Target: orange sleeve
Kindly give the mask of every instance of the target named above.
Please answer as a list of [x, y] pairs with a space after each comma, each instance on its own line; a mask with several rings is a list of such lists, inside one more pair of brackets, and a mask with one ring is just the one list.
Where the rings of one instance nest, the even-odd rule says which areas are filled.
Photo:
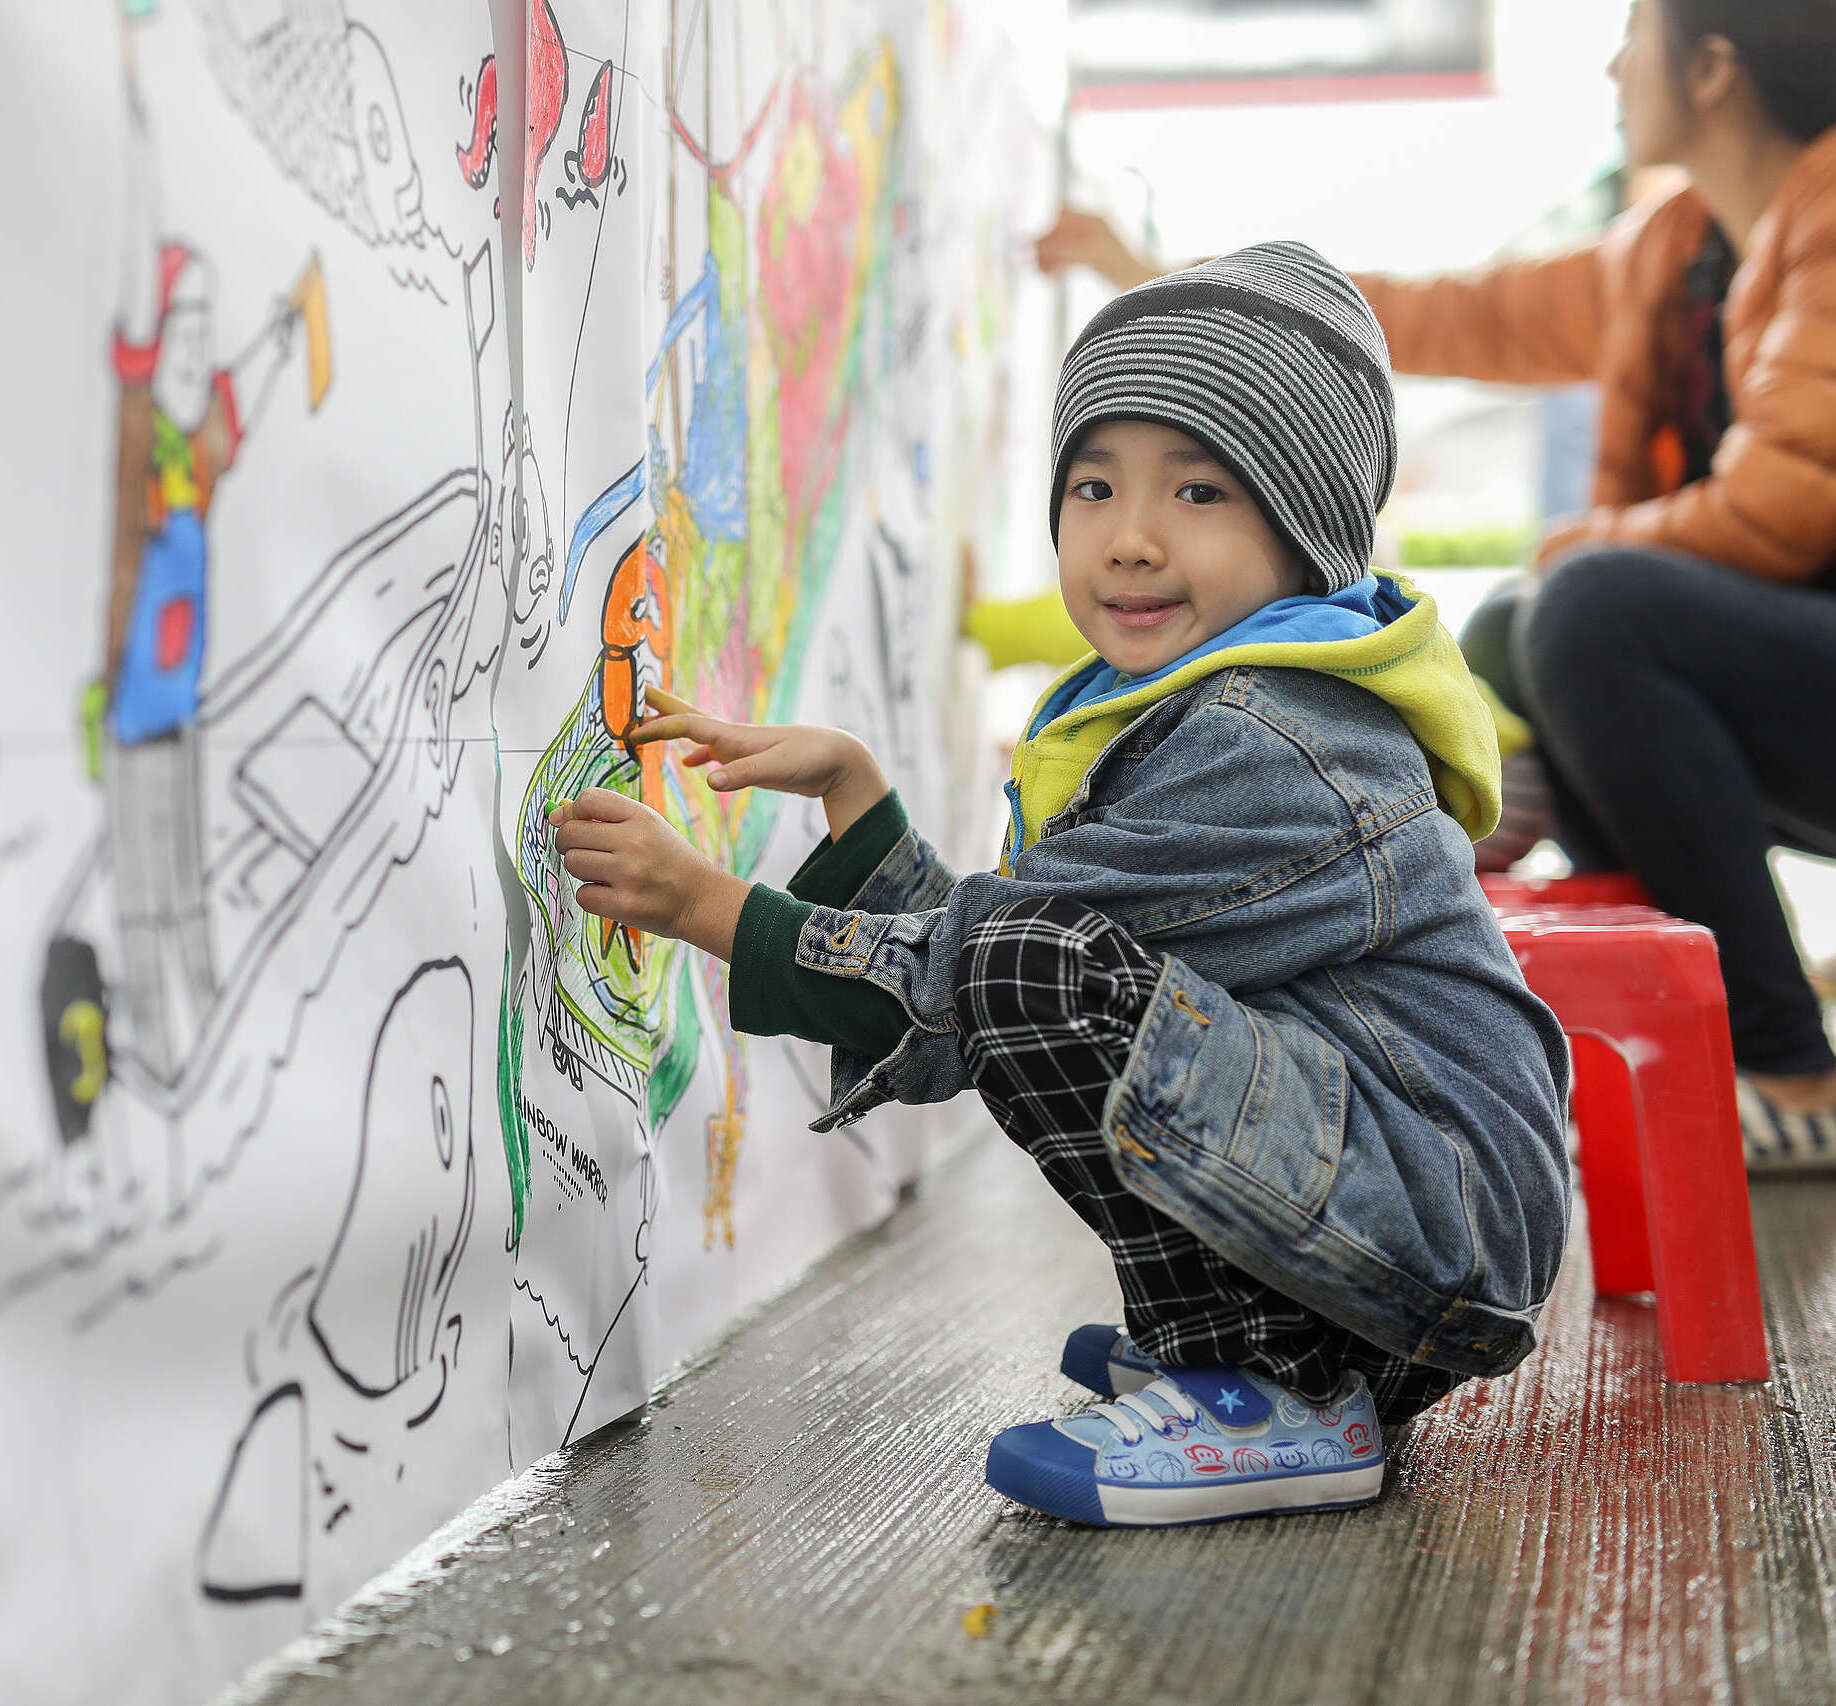
[[1756, 354], [1732, 397], [1734, 421], [1717, 449], [1708, 475], [1668, 495], [1619, 509], [1596, 509], [1547, 539], [1539, 555], [1543, 561], [1585, 544], [1612, 543], [1689, 552], [1775, 581], [1806, 581], [1836, 564], [1836, 232], [1829, 243], [1785, 270], [1776, 312], [1762, 334]]
[[1397, 372], [1519, 384], [1567, 384], [1596, 378], [1604, 325], [1605, 299], [1599, 243], [1554, 257], [1503, 263], [1470, 273], [1415, 280], [1372, 274], [1352, 275], [1380, 321]]

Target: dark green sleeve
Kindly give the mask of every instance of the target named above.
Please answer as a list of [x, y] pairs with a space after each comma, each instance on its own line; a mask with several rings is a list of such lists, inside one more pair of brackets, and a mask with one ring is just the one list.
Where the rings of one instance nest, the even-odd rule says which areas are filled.
[[[877, 1062], [892, 1053], [910, 1026], [903, 1006], [892, 994], [858, 979], [836, 977], [798, 965], [795, 957], [800, 933], [815, 909], [814, 903], [757, 883], [747, 896], [736, 931], [728, 988], [729, 1016], [736, 1031], [762, 1036], [791, 1035], [829, 1046], [842, 1045]], [[838, 854], [854, 832], [853, 828], [830, 850]], [[860, 885], [857, 881], [846, 892], [850, 897]]]
[[824, 838], [806, 859], [788, 885], [789, 894], [799, 900], [840, 909], [846, 907], [905, 834], [910, 822], [896, 791], [890, 791], [835, 840]]

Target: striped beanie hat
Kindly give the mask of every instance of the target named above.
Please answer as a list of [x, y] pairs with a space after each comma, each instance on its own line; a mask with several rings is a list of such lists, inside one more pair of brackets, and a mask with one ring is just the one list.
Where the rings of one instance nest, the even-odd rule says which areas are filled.
[[1260, 244], [1142, 284], [1110, 301], [1084, 328], [1064, 361], [1055, 402], [1050, 526], [1054, 544], [1070, 458], [1087, 430], [1104, 421], [1135, 418], [1170, 426], [1200, 442], [1245, 486], [1269, 522], [1310, 568], [1314, 590], [1328, 594], [1351, 586], [1369, 570], [1375, 519], [1394, 483], [1397, 449], [1388, 349], [1372, 311], [1347, 275], [1303, 243], [1285, 241]]

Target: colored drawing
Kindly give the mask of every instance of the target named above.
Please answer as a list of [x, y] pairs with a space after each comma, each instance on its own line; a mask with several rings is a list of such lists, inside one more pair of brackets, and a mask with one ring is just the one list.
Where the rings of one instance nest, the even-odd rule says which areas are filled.
[[[0, 271], [0, 340], [17, 407], [0, 429], [14, 486], [0, 692], [0, 934], [21, 987], [0, 1010], [0, 1369], [0, 1433], [35, 1470], [0, 1493], [0, 1531], [37, 1535], [37, 1569], [0, 1573], [0, 1697], [181, 1702], [212, 1693], [512, 1471], [642, 1405], [658, 1377], [839, 1238], [886, 1213], [921, 1156], [920, 1122], [895, 1109], [828, 1139], [802, 1129], [827, 1106], [827, 1060], [814, 1045], [734, 1034], [724, 961], [580, 912], [546, 820], [554, 802], [600, 786], [644, 802], [726, 868], [781, 885], [825, 827], [815, 801], [713, 789], [677, 752], [633, 739], [649, 690], [663, 685], [726, 718], [837, 721], [868, 739], [927, 826], [950, 771], [938, 570], [979, 508], [967, 470], [991, 469], [1014, 231], [960, 161], [993, 157], [1005, 49], [966, 0], [731, 0], [71, 0], [67, 29], [0, 24], [12, 74], [0, 124], [23, 240]], [[48, 1518], [38, 1483], [82, 1486]]]

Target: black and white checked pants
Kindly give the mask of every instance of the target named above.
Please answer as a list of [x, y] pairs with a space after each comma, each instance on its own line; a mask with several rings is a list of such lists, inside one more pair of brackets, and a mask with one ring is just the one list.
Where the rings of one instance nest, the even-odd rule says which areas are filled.
[[1184, 1227], [1128, 1191], [1111, 1165], [1099, 1127], [1106, 1095], [1120, 1074], [1161, 970], [1161, 961], [1108, 919], [1067, 898], [1042, 896], [1003, 907], [969, 932], [958, 960], [956, 1006], [968, 1069], [987, 1107], [1007, 1134], [1031, 1154], [1050, 1184], [1103, 1240], [1116, 1264], [1128, 1333], [1144, 1352], [1172, 1366], [1239, 1365], [1272, 1380], [1318, 1406], [1331, 1401], [1349, 1370], [1364, 1374], [1384, 1423], [1404, 1422], [1447, 1394], [1466, 1377], [1387, 1353], [1228, 1263]]

